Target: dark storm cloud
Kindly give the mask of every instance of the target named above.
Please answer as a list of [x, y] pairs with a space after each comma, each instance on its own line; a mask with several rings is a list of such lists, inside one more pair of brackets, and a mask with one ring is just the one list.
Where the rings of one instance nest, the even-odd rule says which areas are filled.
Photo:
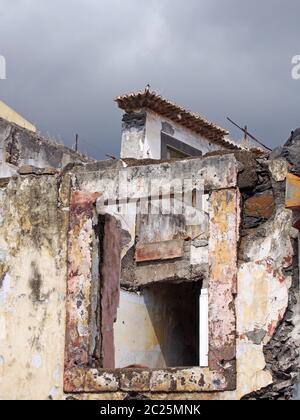
[[291, 79], [291, 57], [300, 53], [299, 26], [300, 2], [296, 0], [283, 1], [277, 0], [252, 1], [230, 0], [126, 0], [0, 0], [0, 55], [6, 56], [8, 80], [0, 82], [0, 98], [38, 125], [40, 130], [71, 145], [77, 132], [81, 135], [81, 149], [101, 159], [106, 153], [118, 155], [120, 142], [120, 114], [112, 100], [118, 94], [144, 87], [148, 82], [167, 97], [197, 111], [230, 130], [235, 138], [242, 136], [225, 121], [228, 115], [243, 125], [247, 124], [254, 134], [273, 147], [283, 142], [293, 128], [300, 125], [299, 104], [300, 82]]

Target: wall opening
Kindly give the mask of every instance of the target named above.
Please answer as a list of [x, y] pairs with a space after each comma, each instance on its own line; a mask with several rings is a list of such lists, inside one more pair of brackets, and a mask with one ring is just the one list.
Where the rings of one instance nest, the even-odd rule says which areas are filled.
[[161, 159], [168, 159], [166, 160], [197, 156], [202, 156], [202, 152], [199, 150], [183, 142], [178, 140], [171, 136], [163, 132], [161, 134]]
[[175, 159], [179, 159], [183, 158], [190, 157], [190, 155], [181, 151], [177, 150], [177, 149], [170, 146], [167, 146], [167, 159], [170, 160]]
[[130, 367], [156, 369], [154, 368], [194, 367], [199, 366], [200, 360], [199, 350], [200, 310], [200, 297], [202, 282], [185, 282], [181, 283], [164, 283], [148, 286], [137, 292], [121, 290], [120, 303], [114, 328], [115, 358], [115, 368], [126, 368]]

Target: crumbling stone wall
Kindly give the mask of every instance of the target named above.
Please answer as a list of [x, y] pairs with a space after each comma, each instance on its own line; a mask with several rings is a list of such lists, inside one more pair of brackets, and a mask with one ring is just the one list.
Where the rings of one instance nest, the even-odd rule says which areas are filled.
[[74, 162], [78, 163], [93, 162], [93, 160], [76, 152], [73, 150], [62, 145], [49, 140], [39, 135], [0, 118], [0, 178], [5, 178], [13, 176], [17, 173], [18, 168], [25, 167], [24, 169], [28, 174], [31, 170], [30, 167], [44, 168], [54, 168], [61, 169], [70, 163]]
[[[298, 129], [290, 138], [285, 146], [274, 151], [269, 158], [256, 159], [256, 165], [257, 181], [243, 192], [244, 206], [242, 229], [241, 260], [244, 261], [251, 257], [252, 242], [257, 242], [257, 246], [263, 248], [257, 253], [267, 255], [265, 246], [268, 235], [273, 239], [268, 248], [268, 271], [272, 274], [274, 279], [279, 276], [279, 280], [282, 284], [288, 281], [288, 298], [287, 302], [279, 313], [279, 322], [269, 323], [269, 332], [273, 333], [266, 342], [265, 331], [255, 330], [249, 338], [256, 344], [264, 343], [264, 355], [266, 363], [266, 370], [272, 374], [272, 383], [265, 387], [244, 397], [246, 399], [288, 399], [297, 398], [300, 373], [300, 360], [299, 347], [300, 341], [299, 318], [299, 234], [296, 228], [292, 210], [286, 210], [286, 181], [288, 172], [299, 174], [300, 137]], [[274, 297], [277, 301], [283, 297], [279, 289]], [[284, 248], [289, 248], [285, 258], [281, 254]], [[280, 235], [275, 234], [281, 223]]]
[[[116, 382], [112, 371], [103, 378], [95, 370], [85, 377], [78, 375], [73, 378], [83, 390], [82, 394], [63, 393], [63, 374], [65, 338], [66, 289], [68, 254], [68, 232], [70, 228], [70, 185], [87, 192], [94, 203], [105, 188], [102, 178], [104, 173], [113, 179], [115, 171], [124, 166], [119, 162], [106, 162], [74, 168], [63, 172], [31, 170], [30, 174], [20, 174], [0, 184], [0, 398], [74, 399], [123, 399], [137, 392], [149, 398], [162, 399], [281, 399], [296, 398], [299, 380], [299, 312], [298, 231], [294, 228], [298, 211], [286, 208], [285, 197], [287, 172], [294, 170], [292, 157], [287, 155], [289, 146], [285, 146], [283, 155], [281, 150], [272, 158], [240, 152], [235, 153], [234, 170], [239, 173], [237, 184], [241, 193], [241, 223], [238, 260], [237, 284], [233, 291], [237, 324], [236, 355], [236, 390], [216, 392], [207, 382], [207, 392], [197, 391], [197, 382], [186, 372], [186, 381], [175, 387], [172, 375], [156, 378], [156, 391], [149, 392], [148, 382], [149, 375], [143, 371], [140, 377], [121, 375]], [[78, 225], [74, 224], [74, 234], [80, 225], [81, 236], [74, 243], [74, 277], [80, 279], [72, 285], [80, 291], [80, 283], [91, 273], [90, 281], [94, 282], [94, 266], [90, 272], [90, 234], [92, 230], [92, 219], [82, 219], [80, 212], [76, 214]], [[126, 253], [135, 241], [135, 223], [131, 221], [132, 230], [129, 235], [127, 225], [122, 244]], [[89, 287], [82, 290], [81, 299], [89, 300], [94, 306]], [[225, 153], [213, 155], [210, 160], [217, 167]], [[212, 308], [215, 313], [222, 314], [222, 306], [220, 298]], [[129, 162], [135, 172], [143, 169], [143, 163]], [[82, 272], [77, 272], [78, 262], [86, 262]], [[103, 389], [98, 394], [93, 391], [95, 383]], [[85, 209], [84, 197], [79, 195], [81, 209]], [[143, 162], [149, 165], [143, 171], [151, 171], [152, 162]], [[76, 308], [77, 301], [71, 297], [70, 303]], [[220, 379], [212, 375], [211, 384]], [[81, 324], [84, 335], [88, 325]], [[87, 345], [94, 345], [95, 336]], [[190, 380], [194, 380], [191, 391]]]

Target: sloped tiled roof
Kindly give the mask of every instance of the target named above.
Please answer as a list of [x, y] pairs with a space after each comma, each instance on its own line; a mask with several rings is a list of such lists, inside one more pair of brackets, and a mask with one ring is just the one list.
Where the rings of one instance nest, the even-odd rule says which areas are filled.
[[228, 131], [209, 121], [200, 115], [189, 111], [176, 104], [169, 101], [155, 92], [146, 89], [146, 90], [117, 97], [115, 100], [120, 108], [127, 112], [135, 111], [142, 108], [146, 108], [159, 114], [187, 128], [212, 141], [217, 143], [225, 148], [236, 149], [240, 149], [241, 147], [233, 142], [225, 138], [229, 133]]

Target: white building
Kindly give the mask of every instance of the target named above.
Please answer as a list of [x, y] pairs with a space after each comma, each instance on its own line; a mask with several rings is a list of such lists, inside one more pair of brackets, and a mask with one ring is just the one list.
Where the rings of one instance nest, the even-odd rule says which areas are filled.
[[116, 101], [121, 109], [125, 111], [123, 118], [122, 145], [121, 150], [121, 158], [148, 159], [152, 159], [161, 160], [194, 156], [200, 156], [212, 152], [226, 150], [243, 149], [228, 138], [228, 131], [207, 120], [201, 116], [186, 110], [160, 96], [155, 92], [147, 90], [118, 97]]

